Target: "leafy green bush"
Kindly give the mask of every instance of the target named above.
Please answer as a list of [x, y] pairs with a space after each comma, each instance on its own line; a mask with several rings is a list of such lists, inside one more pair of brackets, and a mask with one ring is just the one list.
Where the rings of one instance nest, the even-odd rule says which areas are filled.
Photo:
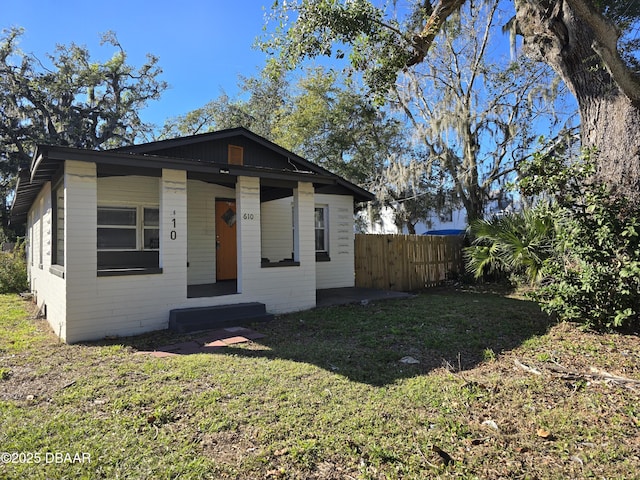
[[24, 249], [24, 244], [18, 244], [12, 252], [0, 252], [0, 293], [19, 293], [28, 290], [27, 270], [26, 265]]
[[560, 319], [580, 322], [588, 327], [607, 330], [617, 328], [630, 329], [640, 327], [640, 224], [637, 210], [632, 209], [625, 199], [611, 196], [604, 188], [587, 196], [584, 210], [559, 208], [557, 216], [560, 226], [554, 259], [546, 262], [542, 270], [544, 283], [533, 295], [545, 311], [555, 313]]
[[[525, 169], [522, 185], [525, 193], [551, 197], [553, 206], [548, 212], [556, 227], [553, 255], [544, 261], [541, 271], [541, 285], [532, 295], [547, 312], [556, 314], [561, 320], [576, 321], [588, 327], [602, 330], [621, 329], [637, 329], [640, 325], [640, 218], [638, 206], [611, 192], [603, 185], [592, 181], [594, 168], [589, 154], [572, 163], [555, 158], [538, 156]], [[552, 171], [546, 176], [545, 171]]]

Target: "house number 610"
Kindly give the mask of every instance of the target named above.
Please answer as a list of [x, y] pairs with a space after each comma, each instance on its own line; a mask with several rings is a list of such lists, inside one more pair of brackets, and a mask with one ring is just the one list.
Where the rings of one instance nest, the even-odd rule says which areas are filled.
[[[173, 229], [170, 232], [170, 239], [172, 240], [176, 240], [177, 236], [176, 227], [176, 219], [174, 218], [171, 219]], [[175, 216], [175, 212], [173, 212], [174, 214]]]
[[244, 213], [243, 215], [243, 219], [248, 220], [253, 220], [254, 218], [254, 214], [250, 213]]

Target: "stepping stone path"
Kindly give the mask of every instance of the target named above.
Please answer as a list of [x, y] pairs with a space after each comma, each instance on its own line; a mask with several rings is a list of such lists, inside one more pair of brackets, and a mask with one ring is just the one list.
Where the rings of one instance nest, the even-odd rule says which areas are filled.
[[187, 355], [201, 353], [211, 353], [228, 346], [248, 342], [262, 338], [266, 336], [247, 328], [241, 327], [230, 327], [207, 332], [201, 336], [190, 341], [160, 346], [153, 351], [139, 351], [134, 354], [139, 355], [149, 355], [158, 358], [169, 357], [179, 355]]

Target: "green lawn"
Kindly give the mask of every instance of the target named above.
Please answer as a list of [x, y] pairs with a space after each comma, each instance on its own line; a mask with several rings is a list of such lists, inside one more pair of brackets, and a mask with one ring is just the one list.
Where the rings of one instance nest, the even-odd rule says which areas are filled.
[[[0, 464], [0, 478], [22, 479], [81, 478], [217, 479], [224, 478], [374, 479], [383, 478], [634, 478], [640, 469], [640, 384], [606, 382], [590, 374], [590, 366], [631, 379], [640, 379], [640, 343], [637, 337], [585, 333], [568, 324], [554, 325], [533, 303], [501, 293], [437, 290], [407, 300], [320, 309], [280, 317], [270, 324], [253, 326], [268, 337], [254, 343], [225, 348], [216, 353], [158, 359], [133, 353], [190, 337], [172, 337], [163, 332], [99, 344], [60, 345], [43, 320], [30, 319], [30, 305], [16, 296], [0, 296], [0, 451], [13, 453]], [[514, 359], [542, 374], [536, 375], [515, 364]], [[418, 365], [399, 362], [407, 355], [419, 361]], [[556, 373], [560, 364], [573, 375]]]

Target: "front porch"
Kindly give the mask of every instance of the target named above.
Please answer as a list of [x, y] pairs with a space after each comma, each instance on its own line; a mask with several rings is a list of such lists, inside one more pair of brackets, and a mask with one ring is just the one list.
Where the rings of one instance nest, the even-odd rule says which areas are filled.
[[[366, 303], [374, 301], [410, 298], [414, 295], [409, 293], [369, 288], [349, 287], [340, 288], [316, 289], [316, 306], [319, 307], [359, 303]], [[218, 297], [237, 294], [237, 281], [232, 280], [210, 284], [194, 285], [188, 286], [187, 292], [188, 298], [195, 298]]]
[[[264, 303], [253, 302], [238, 303], [237, 296], [227, 304], [220, 304], [190, 308], [173, 309], [170, 314], [169, 329], [178, 333], [233, 327], [238, 327], [272, 320], [274, 315], [267, 313]], [[356, 303], [365, 305], [373, 301], [408, 298], [412, 297], [410, 293], [353, 287], [337, 288], [316, 290], [316, 305], [323, 307]], [[201, 293], [200, 297], [192, 298], [217, 297], [235, 294], [235, 281], [226, 281], [215, 284], [199, 285], [191, 286], [191, 294]]]

